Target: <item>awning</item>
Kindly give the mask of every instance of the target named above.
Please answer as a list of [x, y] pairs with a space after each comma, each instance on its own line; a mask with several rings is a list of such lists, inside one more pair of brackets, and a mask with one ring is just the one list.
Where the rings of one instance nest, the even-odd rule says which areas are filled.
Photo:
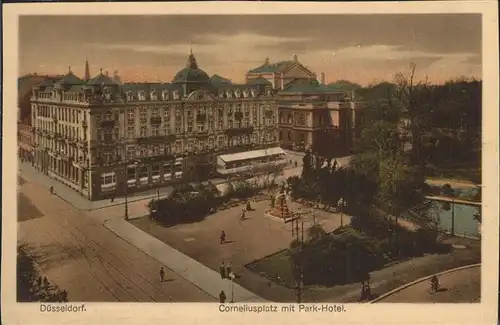
[[269, 156], [280, 155], [286, 155], [285, 151], [279, 147], [272, 148], [236, 153], [232, 154], [221, 155], [217, 157], [225, 163], [237, 161], [255, 159]]

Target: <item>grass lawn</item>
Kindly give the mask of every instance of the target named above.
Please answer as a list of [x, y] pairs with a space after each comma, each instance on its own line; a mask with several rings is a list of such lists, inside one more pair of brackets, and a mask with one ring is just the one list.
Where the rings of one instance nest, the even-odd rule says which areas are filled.
[[437, 165], [433, 165], [429, 164], [426, 169], [426, 176], [454, 180], [452, 179], [470, 181], [476, 183], [481, 183], [481, 161], [471, 161], [473, 162], [457, 163], [449, 163]]
[[287, 287], [291, 288], [295, 286], [295, 282], [292, 271], [292, 264], [290, 259], [289, 250], [285, 249], [278, 252], [269, 256], [263, 258], [255, 262], [246, 265], [246, 268], [250, 270], [255, 273], [265, 277], [274, 282]]

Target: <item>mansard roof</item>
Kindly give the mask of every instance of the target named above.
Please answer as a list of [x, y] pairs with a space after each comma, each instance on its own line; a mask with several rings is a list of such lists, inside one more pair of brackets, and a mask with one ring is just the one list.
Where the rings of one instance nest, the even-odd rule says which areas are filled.
[[297, 62], [293, 61], [281, 61], [273, 63], [269, 63], [266, 59], [266, 62], [262, 65], [256, 68], [249, 70], [249, 73], [268, 73], [281, 72], [285, 71], [291, 66]]

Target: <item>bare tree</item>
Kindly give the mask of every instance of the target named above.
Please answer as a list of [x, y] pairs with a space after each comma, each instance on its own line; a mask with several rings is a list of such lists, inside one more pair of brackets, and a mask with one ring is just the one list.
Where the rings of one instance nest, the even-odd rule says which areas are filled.
[[423, 166], [424, 160], [422, 151], [423, 145], [422, 136], [428, 125], [428, 118], [431, 108], [430, 95], [431, 95], [429, 82], [426, 75], [425, 80], [417, 80], [415, 73], [416, 71], [416, 64], [410, 63], [409, 67], [410, 71], [408, 75], [401, 73], [396, 74], [395, 79], [396, 87], [395, 94], [396, 98], [409, 115], [412, 149], [412, 159], [413, 163]]

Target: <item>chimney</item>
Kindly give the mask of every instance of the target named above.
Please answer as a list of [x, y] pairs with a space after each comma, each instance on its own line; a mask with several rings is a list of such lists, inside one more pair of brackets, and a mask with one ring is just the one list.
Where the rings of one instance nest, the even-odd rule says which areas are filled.
[[293, 60], [294, 62], [298, 62], [298, 57], [295, 53], [295, 55], [293, 55]]
[[320, 81], [322, 85], [325, 85], [325, 74], [322, 72], [320, 75]]

